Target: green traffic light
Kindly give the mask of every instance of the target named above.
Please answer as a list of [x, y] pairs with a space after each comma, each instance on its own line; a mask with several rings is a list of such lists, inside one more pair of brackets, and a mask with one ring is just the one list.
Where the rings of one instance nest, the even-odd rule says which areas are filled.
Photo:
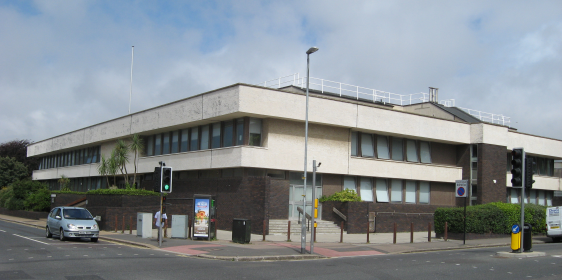
[[169, 190], [169, 185], [166, 184], [164, 188], [166, 189], [164, 190]]

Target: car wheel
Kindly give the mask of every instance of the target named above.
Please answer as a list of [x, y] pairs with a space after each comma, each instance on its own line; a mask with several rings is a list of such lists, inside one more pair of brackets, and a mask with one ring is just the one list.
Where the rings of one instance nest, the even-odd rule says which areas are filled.
[[98, 242], [98, 238], [91, 238], [91, 242]]
[[50, 231], [48, 226], [46, 226], [46, 236], [47, 238], [51, 238], [52, 237], [52, 233]]
[[60, 230], [59, 237], [60, 241], [65, 241], [66, 239], [64, 235], [64, 232], [62, 228]]

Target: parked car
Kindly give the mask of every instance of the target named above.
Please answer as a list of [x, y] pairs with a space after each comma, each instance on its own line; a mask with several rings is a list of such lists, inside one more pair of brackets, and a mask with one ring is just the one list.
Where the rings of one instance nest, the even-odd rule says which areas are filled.
[[50, 238], [54, 235], [58, 235], [62, 242], [68, 238], [89, 238], [93, 242], [97, 242], [99, 237], [99, 227], [96, 221], [89, 211], [83, 208], [77, 207], [56, 207], [52, 209], [47, 218], [46, 233], [47, 238]]
[[546, 226], [547, 234], [546, 232], [547, 237], [551, 237], [553, 240], [553, 242], [557, 242], [561, 240], [562, 240], [562, 217], [560, 214], [561, 207], [547, 207], [546, 212]]

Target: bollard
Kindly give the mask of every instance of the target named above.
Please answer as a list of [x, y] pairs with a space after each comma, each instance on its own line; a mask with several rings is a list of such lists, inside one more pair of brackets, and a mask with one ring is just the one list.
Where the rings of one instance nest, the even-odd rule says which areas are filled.
[[218, 240], [217, 231], [217, 225], [218, 223], [216, 219], [215, 220], [214, 235], [216, 240]]
[[263, 237], [262, 241], [265, 241], [266, 237], [265, 238], [266, 234], [266, 220], [263, 220]]
[[343, 235], [344, 227], [344, 223], [342, 220], [341, 224], [341, 228], [340, 239], [340, 243], [343, 243]]
[[123, 219], [122, 228], [122, 234], [124, 234], [125, 228], [125, 216], [121, 217], [123, 218], [122, 221]]
[[395, 222], [394, 224], [393, 235], [393, 244], [396, 244], [397, 226]]
[[448, 233], [448, 226], [447, 222], [445, 222], [444, 237], [444, 241], [447, 241], [448, 235], [447, 237]]
[[288, 221], [288, 228], [287, 237], [288, 235], [287, 241], [290, 242], [291, 240], [290, 236], [291, 232], [291, 221]]
[[369, 222], [367, 222], [367, 244], [370, 243], [370, 239], [369, 241], [370, 235], [370, 231]]
[[431, 242], [431, 222], [428, 222], [428, 242]]
[[130, 225], [129, 230], [129, 234], [133, 235], [132, 234], [132, 229], [133, 225], [132, 220], [132, 216], [130, 216], [130, 220], [129, 223]]
[[411, 226], [410, 239], [410, 243], [413, 243], [414, 237], [414, 224], [415, 223], [411, 222]]
[[118, 232], [118, 217], [116, 214], [115, 219], [115, 232]]
[[314, 233], [314, 242], [316, 242], [316, 239], [317, 229], [315, 226]]
[[192, 220], [188, 220], [188, 234], [189, 238], [193, 240], [193, 238], [191, 234], [192, 232]]

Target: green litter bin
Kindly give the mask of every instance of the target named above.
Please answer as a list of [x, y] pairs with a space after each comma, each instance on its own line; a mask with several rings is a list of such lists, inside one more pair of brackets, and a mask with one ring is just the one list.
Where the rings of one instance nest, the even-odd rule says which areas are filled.
[[233, 219], [232, 237], [232, 241], [236, 243], [245, 244], [249, 243], [251, 238], [251, 221], [247, 219]]

